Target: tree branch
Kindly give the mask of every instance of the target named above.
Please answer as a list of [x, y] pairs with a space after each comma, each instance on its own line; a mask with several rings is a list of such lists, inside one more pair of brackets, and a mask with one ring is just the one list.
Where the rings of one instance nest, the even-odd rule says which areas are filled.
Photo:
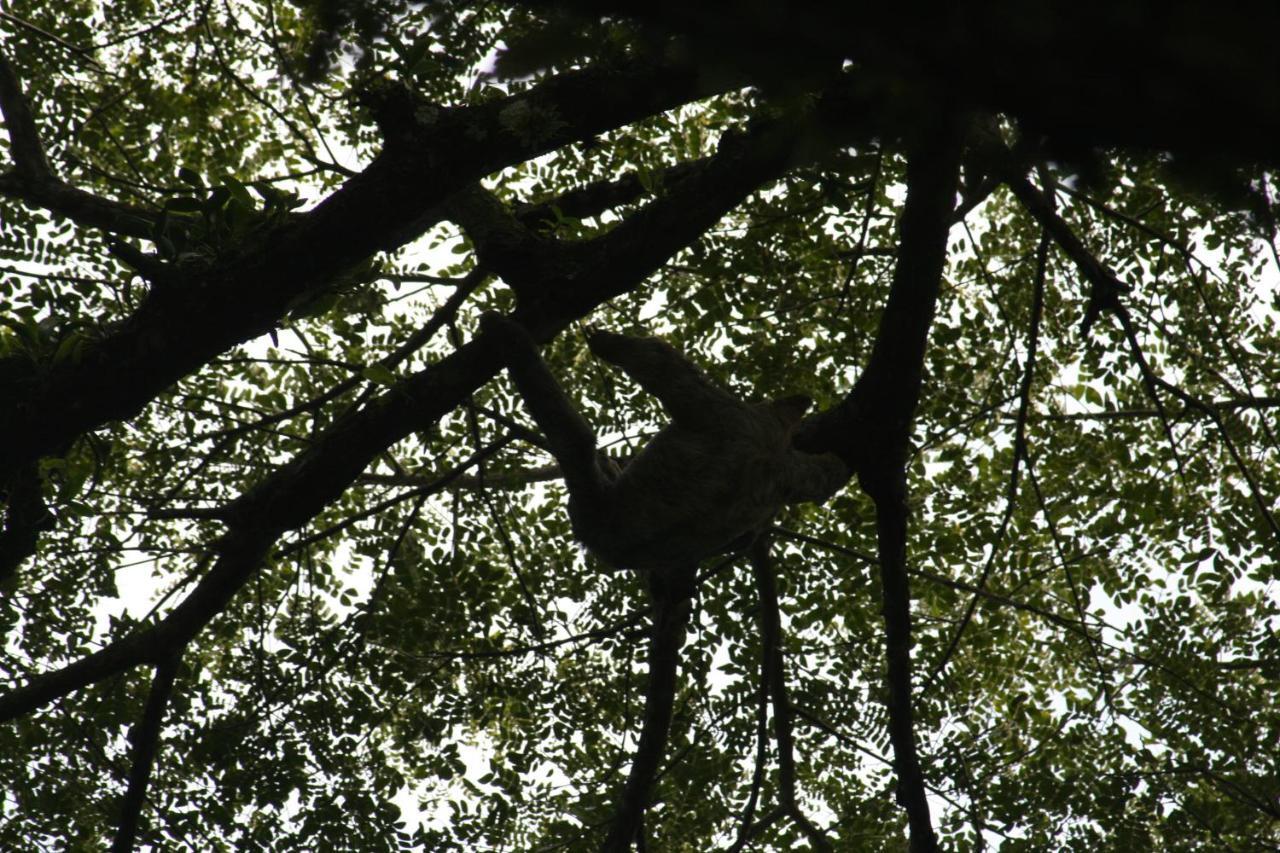
[[[717, 91], [702, 83], [695, 68], [678, 64], [661, 65], [636, 58], [625, 68], [603, 66], [565, 73], [516, 95], [471, 107], [439, 110], [417, 102], [409, 95], [382, 104], [379, 111], [389, 138], [373, 162], [312, 210], [248, 240], [241, 251], [205, 270], [184, 276], [180, 287], [154, 287], [138, 310], [109, 335], [89, 345], [77, 363], [57, 366], [38, 382], [26, 382], [27, 367], [14, 363], [19, 375], [0, 384], [0, 393], [11, 402], [0, 411], [0, 480], [23, 462], [54, 452], [85, 431], [109, 421], [131, 417], [159, 393], [229, 347], [272, 330], [299, 297], [324, 289], [335, 277], [379, 251], [395, 249], [438, 220], [440, 203], [469, 183], [504, 166]], [[513, 127], [513, 115], [545, 118], [536, 128]], [[734, 81], [724, 77], [718, 84], [729, 87]]]
[[[1019, 406], [1016, 420], [1013, 454], [1005, 499], [1005, 506], [998, 528], [991, 542], [991, 550], [976, 584], [977, 589], [984, 589], [1014, 513], [1018, 494], [1021, 465], [1027, 454], [1026, 431], [1044, 301], [1049, 244], [1048, 233], [1043, 232], [1037, 249], [1031, 323], [1028, 335], [1028, 353], [1019, 392]], [[979, 600], [975, 594], [970, 600], [948, 646], [925, 682], [925, 691], [942, 674], [961, 641], [964, 632], [971, 621]]]
[[54, 180], [54, 175], [44, 152], [30, 107], [16, 74], [6, 58], [0, 54], [0, 111], [3, 115], [10, 139], [15, 173], [29, 179], [40, 180]]
[[1119, 297], [1130, 290], [1108, 267], [1088, 250], [1062, 218], [1054, 211], [1046, 198], [1018, 173], [1010, 172], [1005, 175], [1006, 183], [1026, 208], [1053, 237], [1090, 283], [1091, 289], [1085, 320], [1085, 330], [1100, 311], [1105, 310], [1115, 313], [1138, 367], [1144, 387], [1153, 404], [1180, 472], [1182, 464], [1167, 412], [1158, 392], [1162, 388], [1182, 402], [1187, 408], [1199, 411], [1213, 420], [1234, 463], [1248, 484], [1251, 496], [1275, 542], [1280, 543], [1280, 527], [1262, 495], [1260, 486], [1228, 434], [1219, 414], [1207, 403], [1159, 377], [1145, 358], [1130, 313]]
[[[1173, 417], [1181, 417], [1193, 412], [1203, 415], [1207, 415], [1202, 406], [1221, 411], [1226, 410], [1262, 410], [1280, 407], [1280, 398], [1268, 396], [1251, 396], [1202, 400], [1200, 405], [1186, 405], [1172, 412]], [[1155, 408], [1089, 411], [1070, 413], [1053, 413], [1033, 414], [1029, 416], [1029, 420], [1058, 421], [1068, 421], [1095, 420], [1102, 421], [1159, 417], [1159, 413]]]
[[911, 693], [911, 627], [907, 556], [906, 463], [913, 419], [920, 392], [927, 337], [941, 283], [948, 231], [953, 222], [960, 157], [959, 132], [939, 107], [944, 123], [915, 139], [908, 151], [907, 195], [901, 219], [898, 261], [872, 353], [859, 380], [841, 404], [809, 420], [795, 443], [803, 450], [837, 452], [858, 475], [860, 484], [875, 504], [887, 661], [889, 732], [898, 779], [897, 800], [907, 810], [912, 853], [928, 853], [937, 849], [915, 742]]
[[1081, 329], [1082, 335], [1087, 336], [1093, 324], [1102, 311], [1109, 311], [1119, 306], [1121, 296], [1131, 290], [1110, 269], [1091, 253], [1070, 227], [1054, 209], [1049, 197], [1033, 186], [1027, 178], [1010, 161], [1002, 175], [1004, 182], [1033, 217], [1049, 234], [1080, 271], [1089, 285], [1088, 301]]
[[[1262, 494], [1261, 486], [1228, 432], [1220, 414], [1213, 406], [1157, 375], [1144, 356], [1128, 309], [1122, 304], [1116, 312], [1145, 382], [1149, 387], [1151, 395], [1155, 396], [1157, 388], [1162, 388], [1179, 400], [1189, 409], [1199, 411], [1213, 421], [1234, 464], [1246, 481], [1251, 496], [1264, 522], [1272, 534], [1274, 543], [1280, 547], [1280, 526]], [[1168, 424], [1160, 408], [1163, 423]]]
[[[518, 469], [493, 472], [486, 472], [484, 476], [465, 475], [455, 478], [450, 484], [450, 488], [472, 491], [484, 488], [515, 489], [534, 483], [558, 480], [563, 476], [557, 463], [534, 468]], [[399, 486], [421, 486], [432, 482], [432, 478], [425, 474], [407, 472], [388, 474], [363, 474], [358, 478], [358, 482], [382, 485]]]
[[774, 735], [778, 750], [780, 804], [805, 835], [815, 850], [828, 851], [833, 849], [831, 842], [802, 812], [797, 801], [792, 712], [787, 690], [783, 656], [781, 618], [773, 565], [769, 555], [769, 540], [766, 533], [756, 538], [751, 550], [751, 560], [760, 608], [760, 621], [762, 652], [761, 677], [768, 689], [774, 714]]
[[[1088, 623], [1068, 618], [1041, 607], [918, 568], [910, 568], [909, 572], [911, 576], [948, 589], [978, 596], [989, 602], [1034, 615], [1059, 628], [1082, 637], [1088, 641], [1092, 639]], [[1099, 637], [1102, 646], [1124, 658], [1141, 666], [1159, 670], [1196, 694], [1201, 699], [1222, 709], [1228, 721], [1244, 721], [1248, 715], [1222, 699], [1218, 692], [1196, 685], [1185, 674], [1158, 660], [1134, 652], [1125, 646], [1107, 642]], [[856, 552], [841, 545], [814, 537], [782, 532], [791, 538], [864, 561], [876, 562], [875, 558]], [[1095, 617], [1095, 623], [1133, 641], [1134, 637], [1123, 627], [1103, 622]], [[1261, 665], [1258, 661], [1244, 661], [1244, 666], [1251, 668]], [[805, 716], [803, 709], [796, 708], [797, 714]], [[782, 531], [775, 526], [774, 531]]]
[[120, 821], [112, 847], [113, 853], [129, 853], [133, 848], [141, 822], [141, 812], [156, 756], [165, 710], [169, 701], [177, 671], [182, 659], [176, 655], [157, 664], [142, 718], [130, 733], [131, 749], [131, 766], [128, 779], [128, 786], [122, 801]]
[[642, 726], [628, 777], [617, 805], [609, 832], [601, 848], [604, 853], [626, 853], [635, 841], [648, 805], [649, 793], [668, 740], [674, 703], [680, 649], [683, 645], [690, 613], [692, 588], [677, 591], [661, 583], [650, 583], [653, 605], [653, 622], [648, 657], [648, 677]]
[[[159, 623], [58, 669], [38, 676], [0, 696], [0, 721], [16, 718], [83, 687], [184, 647], [212, 618], [226, 608], [285, 531], [301, 527], [344, 491], [377, 456], [407, 435], [425, 429], [469, 398], [475, 390], [498, 374], [504, 365], [496, 337], [481, 333], [447, 357], [414, 374], [340, 418], [290, 462], [271, 473], [228, 508], [226, 532], [214, 544], [215, 564], [181, 603]], [[724, 147], [705, 167], [618, 227], [584, 244], [574, 244], [561, 269], [560, 288], [535, 302], [527, 313], [545, 341], [615, 294], [628, 291], [787, 164], [786, 152], [797, 131], [793, 124]], [[639, 216], [643, 224], [628, 227]]]
[[725, 853], [740, 853], [753, 835], [755, 824], [754, 819], [764, 775], [767, 756], [768, 730], [767, 721], [769, 698], [769, 687], [762, 670], [757, 689], [756, 753], [748, 798], [739, 819], [739, 831], [734, 843]]
[[96, 227], [115, 233], [141, 237], [150, 236], [153, 214], [146, 210], [112, 201], [72, 187], [58, 178], [51, 167], [40, 139], [33, 113], [16, 73], [7, 59], [0, 54], [0, 111], [3, 115], [11, 143], [14, 168], [0, 175], [0, 195], [5, 195], [48, 210], [85, 226]]
[[[761, 82], [793, 81], [822, 58], [850, 59], [889, 91], [911, 121], [933, 105], [918, 90], [923, 87], [945, 92], [953, 109], [1004, 113], [1074, 150], [1121, 145], [1173, 151], [1193, 158], [1276, 161], [1276, 147], [1267, 141], [1280, 137], [1280, 105], [1271, 94], [1280, 90], [1280, 69], [1274, 61], [1273, 33], [1280, 30], [1280, 8], [1266, 0], [1240, 0], [1228, 6], [1136, 0], [1122, 4], [1097, 2], [1027, 6], [1022, 0], [994, 0], [967, 8], [963, 14], [935, 15], [922, 27], [918, 5], [863, 2], [758, 2], [745, 6], [734, 0], [703, 0], [697, 3], [658, 0], [570, 0], [585, 15], [618, 14], [634, 18], [663, 33], [690, 38], [693, 52], [716, 69], [733, 69]], [[1187, 92], [1215, 92], [1218, 97], [1197, 99], [1195, 121], [1187, 121]]]
[[661, 186], [678, 180], [697, 168], [707, 157], [696, 160], [682, 162], [667, 167], [647, 183], [635, 171], [613, 181], [601, 181], [568, 191], [550, 200], [517, 206], [514, 212], [515, 218], [528, 229], [535, 230], [554, 223], [561, 217], [584, 219], [598, 215], [621, 205], [633, 202], [650, 193], [649, 186]]

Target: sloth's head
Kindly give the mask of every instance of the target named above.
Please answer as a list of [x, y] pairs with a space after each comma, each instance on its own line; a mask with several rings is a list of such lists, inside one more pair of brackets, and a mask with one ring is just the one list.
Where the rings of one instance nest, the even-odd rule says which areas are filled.
[[813, 403], [813, 399], [807, 395], [801, 394], [797, 394], [771, 400], [767, 405], [768, 409], [776, 416], [786, 432], [790, 434], [797, 428], [806, 413]]

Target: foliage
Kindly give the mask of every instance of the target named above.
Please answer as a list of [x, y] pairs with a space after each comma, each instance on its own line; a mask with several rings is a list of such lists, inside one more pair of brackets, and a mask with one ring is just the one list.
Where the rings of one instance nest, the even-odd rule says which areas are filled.
[[[138, 840], [157, 849], [582, 849], [599, 845], [614, 814], [644, 709], [648, 604], [643, 577], [609, 570], [573, 543], [549, 457], [527, 438], [525, 411], [475, 330], [484, 310], [514, 311], [545, 343], [544, 356], [616, 457], [631, 455], [663, 421], [655, 402], [589, 356], [576, 323], [664, 336], [744, 398], [807, 392], [825, 412], [842, 412], [884, 342], [915, 128], [923, 117], [858, 113], [838, 98], [856, 63], [823, 82], [741, 79], [733, 62], [633, 78], [680, 53], [679, 42], [623, 19], [547, 24], [532, 3], [111, 2], [14, 0], [0, 16], [0, 58], [11, 64], [56, 177], [104, 205], [59, 195], [22, 161], [13, 96], [0, 90], [9, 135], [0, 187], [0, 352], [0, 467], [6, 499], [3, 681], [15, 691], [82, 659], [93, 674], [27, 705], [0, 729], [0, 847], [81, 850], [119, 834], [157, 695], [163, 712]], [[953, 849], [1259, 849], [1280, 844], [1280, 598], [1277, 594], [1277, 295], [1271, 172], [1246, 160], [1230, 166], [1247, 199], [1207, 189], [1158, 150], [1106, 148], [1088, 162], [1046, 155], [1011, 114], [968, 136], [961, 198], [925, 356], [906, 462], [915, 739], [938, 838]], [[737, 552], [707, 564], [684, 649], [671, 733], [644, 825], [650, 850], [729, 848], [744, 833], [756, 849], [901, 849], [908, 819], [895, 800], [892, 677], [886, 682], [885, 582], [875, 566], [886, 512], [858, 449], [832, 443], [860, 474], [832, 501], [779, 516], [763, 561]], [[1045, 218], [1054, 217], [1130, 289], [1110, 302]], [[776, 575], [781, 636], [762, 628], [762, 573]], [[770, 702], [770, 642], [779, 643], [786, 697]], [[574, 191], [610, 182], [614, 195], [594, 206]], [[513, 46], [502, 77], [490, 73], [501, 46]], [[171, 696], [151, 679], [176, 665]], [[22, 441], [41, 451], [19, 465]]]

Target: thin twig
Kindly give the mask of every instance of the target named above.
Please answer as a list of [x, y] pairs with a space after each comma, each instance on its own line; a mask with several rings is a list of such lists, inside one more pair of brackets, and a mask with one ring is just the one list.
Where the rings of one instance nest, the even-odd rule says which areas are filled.
[[[1006, 493], [1006, 503], [997, 531], [991, 542], [991, 550], [976, 584], [977, 589], [984, 589], [993, 567], [1016, 507], [1020, 475], [1020, 466], [1027, 453], [1025, 436], [1038, 347], [1039, 336], [1044, 300], [1049, 243], [1048, 231], [1042, 231], [1037, 253], [1031, 324], [1028, 336], [1028, 354], [1020, 387], [1020, 400], [1016, 423], [1012, 463]], [[927, 691], [944, 671], [959, 645], [964, 632], [971, 621], [978, 602], [976, 593], [971, 598], [946, 650], [921, 689]]]

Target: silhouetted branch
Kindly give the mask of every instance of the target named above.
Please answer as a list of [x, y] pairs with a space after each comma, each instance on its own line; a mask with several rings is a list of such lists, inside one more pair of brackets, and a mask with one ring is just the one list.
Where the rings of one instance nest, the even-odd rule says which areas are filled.
[[[388, 136], [384, 148], [369, 166], [309, 211], [247, 238], [235, 256], [183, 275], [182, 288], [152, 288], [139, 309], [104, 336], [89, 343], [78, 361], [61, 365], [34, 383], [17, 376], [0, 387], [8, 403], [0, 412], [0, 480], [23, 463], [55, 451], [82, 433], [109, 421], [130, 417], [166, 388], [232, 346], [273, 330], [299, 299], [322, 291], [338, 277], [379, 251], [396, 249], [439, 220], [441, 201], [497, 169], [708, 94], [735, 83], [731, 77], [708, 83], [689, 64], [659, 64], [636, 58], [623, 67], [596, 67], [563, 73], [509, 97], [457, 109], [428, 108], [410, 95], [388, 98], [378, 111]], [[558, 118], [543, 135], [511, 133], [508, 118], [517, 108]], [[26, 177], [12, 174], [0, 177], [0, 192], [30, 191]], [[93, 223], [124, 233], [141, 233], [118, 228], [107, 216]], [[53, 198], [42, 200], [50, 208], [67, 207]]]
[[420, 484], [375, 504], [360, 512], [346, 516], [341, 521], [308, 535], [280, 550], [277, 556], [282, 556], [302, 550], [311, 545], [329, 538], [366, 519], [380, 515], [393, 507], [411, 499], [440, 492], [449, 487], [462, 477], [466, 471], [482, 463], [509, 445], [515, 437], [506, 435], [476, 450], [460, 463], [456, 464], [434, 478], [426, 479]]
[[[1175, 6], [1153, 0], [1037, 7], [1030, 26], [1028, 5], [1020, 0], [996, 0], [967, 7], [964, 14], [933, 17], [922, 27], [918, 5], [857, 2], [758, 2], [745, 5], [735, 0], [703, 0], [697, 3], [643, 0], [569, 0], [584, 15], [616, 14], [632, 17], [665, 35], [679, 34], [715, 69], [734, 69], [764, 83], [793, 84], [825, 59], [849, 59], [871, 79], [885, 82], [886, 95], [913, 121], [934, 107], [921, 87], [946, 91], [953, 110], [998, 112], [1014, 117], [1029, 133], [1044, 134], [1070, 151], [1127, 146], [1185, 154], [1188, 160], [1276, 162], [1277, 153], [1270, 141], [1280, 136], [1280, 106], [1271, 95], [1280, 88], [1272, 34], [1280, 29], [1280, 10], [1272, 3], [1251, 0], [1222, 6], [1193, 4]], [[1195, 121], [1188, 121], [1186, 92], [1215, 92], [1215, 96], [1196, 100]]]
[[57, 177], [48, 160], [39, 136], [32, 109], [13, 68], [4, 56], [0, 54], [0, 111], [3, 115], [11, 144], [10, 148], [14, 161], [14, 168], [0, 175], [0, 195], [8, 196], [66, 217], [82, 225], [101, 228], [114, 233], [141, 237], [150, 236], [153, 214], [146, 210], [112, 201], [72, 187]]
[[815, 850], [832, 850], [830, 840], [802, 813], [797, 800], [792, 713], [786, 684], [782, 645], [782, 632], [779, 604], [773, 566], [769, 554], [769, 540], [767, 535], [760, 535], [752, 546], [751, 559], [759, 603], [762, 652], [761, 678], [767, 684], [774, 716], [774, 735], [778, 750], [780, 805], [808, 838]]
[[1037, 478], [1033, 461], [1028, 458], [1027, 463], [1028, 478], [1067, 582], [1069, 595], [1084, 639], [1095, 666], [1102, 695], [1107, 705], [1114, 713], [1114, 703], [1110, 671], [1104, 666], [1098, 645], [1101, 639], [1088, 630], [1088, 624], [1082, 591], [1071, 569], [1071, 561], [1067, 559], [1066, 548]]
[[113, 853], [129, 853], [132, 849], [141, 823], [141, 811], [145, 800], [147, 788], [155, 761], [164, 716], [181, 658], [176, 656], [156, 664], [152, 683], [142, 717], [128, 736], [132, 746], [128, 786], [122, 802], [120, 819], [112, 847]]
[[[1224, 350], [1244, 380], [1252, 387], [1251, 371], [1224, 327], [1220, 317], [1215, 312], [1202, 285], [1205, 275], [1213, 271], [1208, 263], [1198, 257], [1187, 243], [1095, 199], [1080, 190], [1063, 185], [1062, 189], [1104, 215], [1123, 223], [1177, 252], [1183, 259], [1185, 266], [1198, 295], [1210, 315], [1211, 322]], [[1263, 428], [1273, 446], [1278, 446], [1275, 434], [1269, 423], [1263, 418]], [[1217, 401], [1209, 404], [1221, 409], [1231, 405], [1225, 401]], [[1275, 253], [1274, 239], [1267, 242]]]
[[558, 221], [560, 217], [583, 219], [599, 215], [611, 209], [637, 200], [650, 192], [652, 188], [675, 180], [697, 168], [706, 158], [671, 165], [644, 180], [635, 171], [615, 180], [598, 182], [570, 190], [552, 199], [518, 206], [514, 212], [515, 218], [527, 228], [535, 230]]
[[1208, 404], [1157, 376], [1145, 357], [1129, 312], [1119, 297], [1130, 290], [1110, 269], [1089, 251], [1071, 229], [1052, 208], [1047, 198], [1019, 174], [1007, 174], [1006, 182], [1026, 208], [1054, 238], [1057, 243], [1082, 272], [1091, 285], [1089, 303], [1085, 318], [1086, 328], [1092, 317], [1105, 310], [1116, 315], [1139, 370], [1143, 385], [1154, 406], [1180, 472], [1183, 464], [1172, 431], [1169, 416], [1157, 390], [1162, 388], [1184, 403], [1188, 408], [1200, 411], [1214, 421], [1235, 464], [1248, 483], [1251, 495], [1276, 542], [1280, 544], [1280, 527], [1261, 494], [1260, 486], [1227, 433], [1219, 415]]
[[851, 392], [849, 405], [860, 423], [862, 436], [870, 438], [856, 467], [862, 487], [875, 502], [878, 552], [883, 594], [887, 664], [889, 731], [898, 781], [897, 798], [908, 814], [911, 853], [932, 853], [937, 847], [916, 746], [912, 705], [910, 597], [906, 549], [908, 520], [905, 463], [913, 416], [918, 402], [926, 340], [941, 282], [948, 230], [952, 222], [959, 167], [959, 146], [952, 129], [944, 129], [936, 139], [921, 142], [908, 154], [907, 195], [902, 216], [899, 259], [873, 350], [866, 369]]
[[10, 148], [14, 162], [14, 171], [25, 178], [37, 180], [54, 180], [53, 173], [44, 151], [29, 103], [22, 90], [20, 82], [7, 59], [0, 55], [0, 112], [4, 117], [11, 144]]
[[[1031, 323], [1028, 335], [1028, 353], [1020, 386], [1019, 406], [1015, 426], [1013, 454], [1005, 499], [1005, 507], [995, 534], [991, 541], [991, 550], [976, 583], [978, 589], [984, 589], [1014, 513], [1018, 494], [1021, 465], [1027, 454], [1026, 431], [1044, 301], [1049, 244], [1048, 233], [1043, 232], [1037, 250]], [[970, 600], [949, 644], [930, 675], [924, 682], [925, 691], [941, 675], [958, 647], [964, 632], [971, 621], [979, 599], [975, 594]]]
[[878, 565], [879, 560], [877, 556], [849, 548], [808, 535], [787, 529], [778, 525], [773, 525], [768, 529], [772, 532], [795, 541], [816, 545], [854, 558], [873, 565]]
[[[557, 463], [533, 468], [488, 472], [483, 477], [468, 475], [458, 477], [450, 484], [450, 488], [472, 491], [482, 488], [517, 489], [530, 484], [558, 480], [563, 476]], [[426, 484], [432, 480], [428, 475], [410, 472], [386, 474], [363, 474], [358, 478], [358, 482], [382, 485], [399, 486], [416, 486]]]
[[921, 132], [908, 151], [906, 199], [901, 218], [898, 259], [870, 359], [850, 393], [836, 406], [806, 420], [794, 440], [797, 447], [810, 452], [835, 452], [856, 472], [861, 486], [876, 505], [878, 556], [882, 584], [887, 664], [889, 730], [898, 778], [897, 800], [908, 813], [911, 853], [930, 853], [937, 848], [915, 742], [911, 693], [911, 603], [907, 571], [906, 463], [913, 421], [919, 397], [927, 338], [941, 285], [949, 228], [954, 221], [960, 152], [958, 130], [944, 117], [940, 125]]
[[757, 699], [756, 752], [754, 760], [754, 767], [747, 801], [739, 818], [739, 831], [734, 843], [726, 853], [740, 853], [751, 838], [759, 795], [763, 781], [767, 756], [768, 733], [767, 720], [769, 697], [769, 686], [764, 674], [762, 658], [762, 667], [757, 686]]
[[[1029, 416], [1030, 421], [1100, 421], [1138, 419], [1158, 417], [1160, 413], [1155, 409], [1133, 409], [1102, 410], [1065, 413], [1034, 413]], [[1262, 410], [1280, 407], [1280, 398], [1264, 396], [1252, 397], [1226, 398], [1202, 401], [1203, 405], [1219, 411], [1230, 410]], [[1170, 412], [1171, 417], [1178, 419], [1192, 413], [1206, 415], [1205, 411], [1199, 406], [1184, 406]]]
[[[1089, 626], [1039, 606], [1028, 603], [1004, 594], [979, 589], [975, 586], [923, 570], [913, 569], [910, 574], [934, 584], [960, 592], [975, 594], [989, 602], [1033, 615], [1059, 628], [1088, 640], [1091, 636]], [[1208, 689], [1193, 682], [1186, 674], [1159, 660], [1134, 651], [1130, 648], [1110, 643], [1099, 637], [1101, 645], [1125, 660], [1160, 671], [1195, 694], [1202, 700], [1222, 709], [1225, 720], [1246, 720], [1249, 714], [1225, 701], [1216, 689]], [[1123, 627], [1103, 623], [1095, 617], [1094, 622], [1122, 636], [1131, 636]]]
[[679, 653], [684, 641], [692, 603], [684, 591], [676, 592], [659, 583], [652, 583], [653, 621], [648, 658], [648, 677], [642, 726], [629, 774], [615, 812], [609, 832], [601, 848], [604, 853], [627, 853], [636, 838], [649, 800], [649, 792], [668, 740], [675, 696]]
[[[0, 10], [0, 19], [9, 21], [24, 29], [40, 38], [69, 52], [98, 71], [103, 72], [108, 71], [97, 60], [91, 51], [74, 43], [27, 20], [4, 10]], [[145, 32], [150, 30], [139, 31]]]
[[499, 649], [470, 651], [460, 650], [429, 652], [421, 655], [426, 658], [444, 658], [454, 660], [488, 659], [519, 656], [529, 654], [542, 654], [560, 647], [590, 640], [596, 640], [621, 634], [629, 638], [636, 636], [644, 636], [645, 632], [636, 628], [643, 620], [653, 612], [651, 607], [646, 607], [623, 619], [593, 630], [554, 640]]
[[[1071, 228], [1056, 212], [1049, 197], [1031, 185], [1025, 176], [1011, 171], [1004, 176], [1006, 183], [1020, 201], [1076, 265], [1089, 283], [1088, 299], [1081, 327], [1082, 336], [1087, 337], [1093, 324], [1102, 312], [1119, 312], [1122, 308], [1121, 297], [1132, 289], [1120, 280], [1109, 267], [1088, 250]], [[1135, 357], [1139, 362], [1144, 387], [1157, 411], [1162, 427], [1180, 475], [1183, 471], [1183, 464], [1167, 413], [1156, 389], [1135, 338], [1131, 336], [1130, 341]]]
[[[797, 706], [794, 710], [796, 718], [802, 720], [839, 743], [864, 755], [881, 764], [892, 766], [892, 761], [887, 757], [876, 752], [808, 709]], [[958, 812], [966, 814], [977, 826], [982, 823], [982, 816], [974, 813], [973, 807], [958, 800], [946, 791], [933, 785], [927, 785], [928, 792], [945, 801]], [[1013, 841], [1015, 836], [996, 828], [989, 829]]]
[[1179, 400], [1188, 408], [1202, 413], [1213, 421], [1233, 462], [1246, 481], [1250, 494], [1264, 521], [1272, 533], [1276, 544], [1280, 546], [1280, 526], [1263, 497], [1260, 485], [1228, 432], [1219, 412], [1212, 406], [1157, 375], [1144, 357], [1128, 309], [1122, 306], [1117, 312], [1123, 329], [1145, 381], [1154, 396], [1157, 387], [1162, 388]]
[[[958, 592], [975, 595], [989, 602], [1034, 615], [1063, 630], [1086, 638], [1090, 637], [1088, 623], [1081, 623], [1041, 607], [998, 593], [918, 568], [909, 568], [910, 575]], [[1184, 674], [1163, 662], [1100, 639], [1102, 645], [1123, 658], [1141, 666], [1159, 670], [1196, 694], [1203, 700], [1222, 709], [1226, 720], [1245, 720], [1248, 714], [1223, 700], [1219, 692], [1199, 686]], [[820, 538], [806, 536], [798, 540], [838, 553], [874, 562], [873, 558]], [[1105, 623], [1095, 617], [1093, 622], [1122, 636], [1131, 636], [1125, 628]], [[1248, 667], [1266, 664], [1258, 661], [1246, 661]], [[797, 534], [784, 534], [795, 538]]]
[[[338, 418], [291, 461], [272, 472], [230, 506], [226, 531], [213, 546], [218, 558], [185, 599], [155, 626], [113, 642], [95, 653], [38, 676], [0, 696], [0, 722], [20, 716], [94, 682], [183, 648], [211, 619], [221, 612], [257, 569], [283, 533], [303, 525], [344, 492], [375, 458], [401, 439], [432, 424], [464, 402], [505, 366], [495, 336], [480, 334], [445, 358], [397, 382], [361, 407]], [[757, 188], [789, 165], [789, 151], [803, 129], [793, 123], [766, 126], [757, 133], [726, 145], [699, 170], [620, 225], [586, 243], [568, 244], [546, 293], [525, 307], [526, 327], [545, 341], [603, 302], [633, 288]], [[535, 275], [551, 277], [551, 270], [530, 270]]]

